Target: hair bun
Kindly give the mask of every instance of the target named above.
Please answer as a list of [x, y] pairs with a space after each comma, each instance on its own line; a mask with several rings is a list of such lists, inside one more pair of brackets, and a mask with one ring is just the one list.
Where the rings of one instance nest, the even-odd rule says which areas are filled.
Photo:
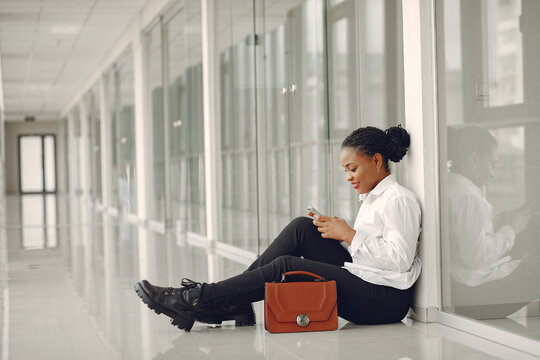
[[407, 131], [400, 126], [391, 127], [385, 131], [388, 141], [385, 147], [386, 153], [388, 159], [394, 162], [399, 162], [405, 155], [410, 145], [410, 137]]

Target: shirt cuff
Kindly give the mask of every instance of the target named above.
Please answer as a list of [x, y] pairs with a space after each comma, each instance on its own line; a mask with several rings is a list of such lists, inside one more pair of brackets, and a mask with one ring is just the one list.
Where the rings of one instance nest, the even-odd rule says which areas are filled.
[[515, 237], [516, 235], [514, 229], [509, 225], [505, 225], [500, 228], [499, 232], [503, 234], [508, 240], [507, 244], [508, 248], [510, 251], [513, 247], [515, 242]]
[[360, 246], [364, 243], [365, 239], [369, 236], [369, 234], [361, 229], [355, 229], [356, 232], [354, 236], [350, 246], [348, 248], [349, 254], [350, 252], [351, 257], [359, 250]]

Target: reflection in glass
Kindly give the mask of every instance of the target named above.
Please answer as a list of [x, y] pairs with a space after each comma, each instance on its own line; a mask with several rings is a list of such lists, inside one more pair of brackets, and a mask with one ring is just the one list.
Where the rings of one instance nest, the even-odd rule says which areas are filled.
[[54, 248], [58, 246], [58, 236], [56, 227], [57, 223], [57, 208], [56, 195], [52, 194], [45, 195], [37, 194], [27, 194], [20, 197], [20, 210], [22, 245], [23, 249], [35, 249]]
[[488, 51], [484, 60], [488, 65], [488, 74], [490, 91], [489, 102], [489, 106], [499, 106], [522, 103], [523, 99], [523, 49], [522, 34], [520, 30], [521, 0], [506, 0], [502, 1], [484, 1], [487, 21], [485, 32], [487, 36], [487, 45]]
[[44, 195], [45, 205], [44, 203], [46, 217], [45, 220], [46, 242], [46, 248], [56, 248], [58, 245], [58, 236], [57, 223], [58, 225], [57, 216], [57, 199], [56, 195], [52, 194]]
[[[448, 197], [452, 282], [452, 302], [456, 312], [475, 318], [495, 318], [508, 316], [540, 295], [540, 288], [534, 285], [540, 275], [540, 264], [538, 260], [538, 245], [532, 246], [523, 236], [536, 206], [536, 202], [525, 202], [516, 207], [510, 208], [512, 202], [504, 204], [507, 209], [494, 215], [492, 204], [484, 197], [484, 188], [495, 174], [495, 166], [500, 160], [504, 165], [506, 159], [500, 159], [496, 138], [484, 129], [474, 126], [467, 126], [457, 129], [449, 129], [448, 157], [450, 165], [448, 179]], [[507, 190], [499, 193], [504, 197], [510, 188], [501, 187]], [[512, 147], [511, 143], [506, 142], [502, 147]], [[511, 161], [519, 167], [519, 161]], [[517, 149], [524, 148], [518, 143]], [[511, 141], [512, 137], [503, 138]]]
[[439, 120], [441, 163], [449, 166], [441, 166], [441, 225], [443, 272], [443, 309], [477, 319], [500, 319], [490, 323], [506, 327], [530, 337], [538, 337], [537, 333], [528, 330], [530, 317], [539, 315], [540, 242], [537, 237], [540, 232], [540, 161], [537, 155], [539, 151], [540, 118], [537, 99], [539, 91], [537, 77], [538, 47], [530, 45], [536, 43], [539, 9], [537, 1], [503, 0], [497, 1], [475, 0], [458, 2], [438, 0], [438, 24], [444, 41], [438, 42], [439, 66]]

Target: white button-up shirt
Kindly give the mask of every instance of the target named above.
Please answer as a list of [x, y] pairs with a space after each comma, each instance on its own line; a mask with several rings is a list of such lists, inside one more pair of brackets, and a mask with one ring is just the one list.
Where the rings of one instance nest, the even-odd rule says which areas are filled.
[[419, 203], [414, 193], [398, 184], [394, 176], [390, 175], [377, 184], [375, 188], [368, 193], [359, 196], [362, 203], [354, 225], [356, 232], [351, 244], [347, 248], [352, 258], [352, 263], [346, 262], [343, 267], [368, 282], [375, 284], [388, 286], [400, 289], [409, 289], [419, 277], [421, 269], [421, 262], [417, 253], [418, 240], [421, 229], [421, 211]]
[[449, 173], [448, 179], [449, 221], [450, 229], [452, 276], [457, 281], [470, 286], [477, 286], [488, 281], [504, 278], [514, 271], [519, 264], [521, 260], [514, 260], [506, 254], [513, 247], [515, 239], [515, 232], [511, 226], [506, 225], [495, 231], [493, 223], [493, 212], [491, 204], [485, 199], [480, 188], [464, 176], [454, 173]]

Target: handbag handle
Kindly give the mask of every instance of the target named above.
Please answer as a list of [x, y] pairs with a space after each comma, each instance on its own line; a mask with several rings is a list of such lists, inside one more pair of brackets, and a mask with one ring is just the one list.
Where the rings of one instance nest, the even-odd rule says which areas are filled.
[[315, 277], [317, 282], [322, 281], [326, 281], [326, 279], [316, 274], [310, 272], [304, 271], [292, 271], [283, 273], [282, 274], [281, 282], [285, 282], [287, 276], [292, 275], [305, 275]]

